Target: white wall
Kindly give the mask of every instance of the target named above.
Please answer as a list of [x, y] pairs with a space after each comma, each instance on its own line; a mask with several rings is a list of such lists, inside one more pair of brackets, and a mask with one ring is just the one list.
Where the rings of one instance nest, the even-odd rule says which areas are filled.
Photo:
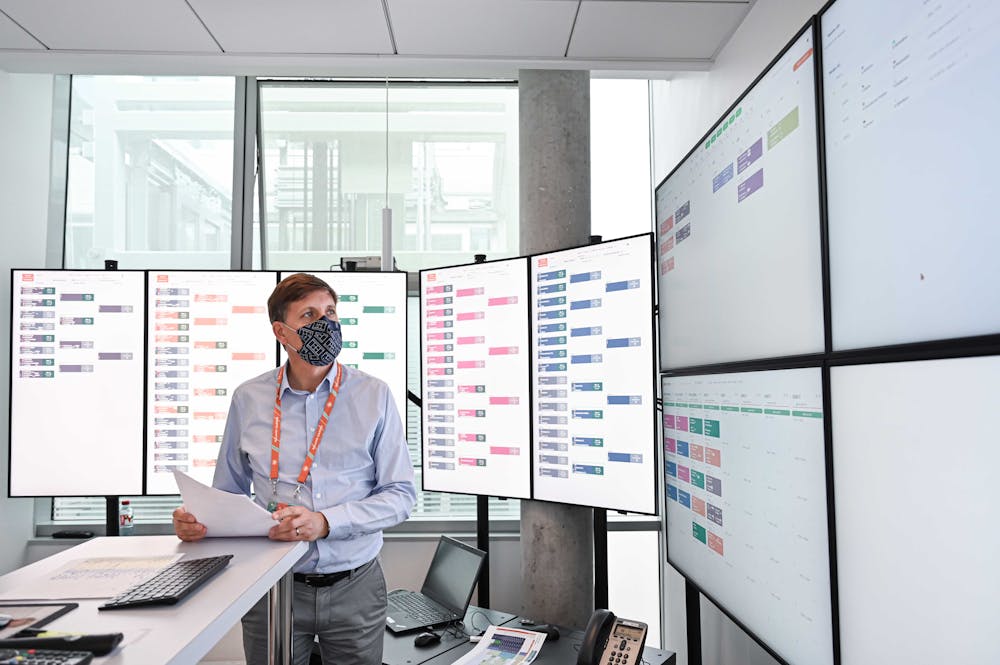
[[[679, 74], [666, 81], [652, 81], [650, 85], [653, 162], [653, 185], [658, 184], [690, 150], [805, 23], [824, 4], [824, 0], [757, 0], [747, 17], [708, 72]], [[776, 665], [776, 661], [744, 632], [704, 598], [701, 603], [703, 665]], [[668, 565], [664, 577], [665, 648], [678, 652], [678, 665], [687, 665], [686, 626], [683, 578]]]
[[[46, 234], [49, 194], [49, 167], [51, 143], [53, 76], [45, 74], [10, 74], [0, 71], [0, 143], [3, 153], [0, 163], [0, 312], [10, 313], [10, 268], [43, 266], [46, 258]], [[0, 380], [0, 511], [0, 575], [23, 565], [27, 540], [33, 535], [33, 499], [7, 499], [9, 447], [9, 381]], [[9, 376], [10, 347], [9, 326], [2, 325], [0, 332], [0, 378]]]

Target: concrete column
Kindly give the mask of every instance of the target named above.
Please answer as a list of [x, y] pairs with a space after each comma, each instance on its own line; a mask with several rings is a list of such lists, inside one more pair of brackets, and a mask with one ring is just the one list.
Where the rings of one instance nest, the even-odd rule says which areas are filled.
[[[520, 70], [519, 75], [519, 152], [520, 250], [522, 255], [587, 244], [590, 231], [590, 72], [571, 71]], [[594, 607], [593, 509], [526, 500], [521, 502], [522, 583], [522, 614], [535, 620], [580, 628], [584, 627]]]

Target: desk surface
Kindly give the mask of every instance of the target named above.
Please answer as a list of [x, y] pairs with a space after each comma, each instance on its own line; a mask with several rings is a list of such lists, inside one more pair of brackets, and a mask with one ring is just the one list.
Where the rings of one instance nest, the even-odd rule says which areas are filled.
[[[79, 603], [78, 607], [45, 627], [55, 631], [90, 633], [124, 633], [124, 642], [107, 657], [95, 659], [100, 665], [187, 665], [198, 662], [226, 633], [295, 563], [308, 550], [304, 542], [278, 542], [260, 538], [211, 538], [195, 543], [184, 543], [174, 536], [114, 537], [97, 538], [0, 577], [0, 594], [29, 585], [32, 580], [41, 579], [73, 560], [101, 557], [128, 556], [151, 556], [181, 553], [190, 558], [227, 554], [235, 555], [228, 566], [175, 606], [149, 607], [98, 612], [102, 599], [66, 600]], [[59, 601], [24, 601], [28, 604]]]

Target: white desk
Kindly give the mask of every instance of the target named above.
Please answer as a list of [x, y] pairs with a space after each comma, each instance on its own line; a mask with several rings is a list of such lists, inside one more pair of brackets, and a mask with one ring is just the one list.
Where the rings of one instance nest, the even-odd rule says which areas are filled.
[[[108, 656], [94, 660], [102, 665], [190, 665], [199, 661], [254, 604], [280, 582], [308, 549], [304, 542], [278, 542], [262, 538], [211, 538], [195, 543], [184, 543], [175, 536], [132, 536], [96, 538], [0, 577], [0, 594], [28, 585], [33, 580], [42, 578], [75, 559], [118, 556], [151, 556], [184, 553], [187, 559], [224, 554], [234, 554], [228, 566], [175, 606], [147, 607], [98, 612], [97, 607], [105, 600], [91, 599], [66, 601], [79, 603], [79, 607], [45, 626], [56, 631], [91, 633], [124, 633], [124, 642]], [[272, 606], [290, 608], [290, 597], [278, 599], [272, 593]], [[289, 591], [291, 584], [283, 584], [278, 587]], [[273, 662], [280, 662], [281, 658], [275, 656]], [[56, 601], [24, 601], [28, 602], [60, 602]]]

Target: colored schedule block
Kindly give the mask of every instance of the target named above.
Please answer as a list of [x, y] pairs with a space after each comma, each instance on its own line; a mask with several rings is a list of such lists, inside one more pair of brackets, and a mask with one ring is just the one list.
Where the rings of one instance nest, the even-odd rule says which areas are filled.
[[470, 466], [485, 467], [487, 460], [482, 458], [459, 458], [459, 464], [463, 466]]
[[461, 336], [456, 339], [457, 344], [462, 345], [466, 345], [481, 344], [485, 342], [485, 336]]
[[720, 526], [723, 526], [723, 513], [721, 508], [716, 506], [712, 504], [708, 504], [707, 509], [707, 517], [712, 521]]
[[706, 474], [705, 483], [706, 481], [706, 489], [710, 492], [718, 496], [722, 496], [722, 480]]
[[565, 278], [566, 274], [566, 270], [557, 270], [555, 271], [550, 271], [539, 273], [536, 278], [537, 281], [550, 281], [556, 279], [560, 279]]
[[606, 402], [610, 405], [642, 405], [642, 395], [609, 395]]
[[747, 168], [763, 155], [763, 138], [758, 138], [749, 148], [738, 156], [737, 161], [737, 173], [740, 174]]
[[602, 274], [601, 271], [592, 271], [588, 272], [573, 274], [570, 277], [570, 283], [577, 283], [602, 279], [601, 278]]
[[704, 419], [704, 435], [712, 437], [719, 438], [721, 434], [720, 421], [709, 419]]
[[672, 438], [665, 438], [665, 442], [664, 445], [666, 452], [673, 454], [676, 453], [676, 440]]
[[608, 452], [608, 461], [611, 462], [634, 463], [641, 464], [643, 460], [643, 456], [640, 454], [618, 453], [614, 452]]
[[734, 172], [732, 163], [729, 163], [723, 170], [713, 177], [712, 191], [714, 193], [726, 185], [733, 177]]
[[583, 354], [581, 355], [575, 355], [571, 356], [571, 364], [578, 364], [603, 363], [603, 354]]
[[704, 489], [705, 487], [705, 474], [699, 471], [692, 469], [690, 472], [690, 480], [691, 484], [699, 488]]
[[556, 297], [545, 298], [539, 299], [537, 303], [539, 307], [548, 307], [566, 305], [566, 296], [554, 296]]
[[700, 445], [696, 444], [690, 444], [690, 456], [692, 460], [699, 461], [704, 461], [704, 447]]
[[489, 355], [493, 356], [502, 355], [517, 355], [519, 352], [519, 347], [515, 346], [503, 346], [499, 347], [489, 347]]
[[689, 418], [689, 427], [688, 432], [695, 434], [703, 434], [703, 422], [701, 418], [693, 418]]
[[544, 363], [539, 365], [538, 368], [539, 372], [562, 372], [567, 370], [567, 364], [563, 362], [564, 363]]
[[481, 360], [463, 360], [457, 362], [458, 368], [463, 369], [470, 369], [485, 368], [485, 361]]
[[517, 304], [518, 300], [518, 296], [506, 296], [504, 297], [496, 297], [488, 299], [488, 306], [500, 306], [513, 304]]
[[677, 441], [676, 448], [677, 454], [686, 457], [690, 457], [689, 443], [685, 441]]
[[669, 499], [676, 501], [678, 500], [678, 492], [677, 488], [673, 485], [667, 484], [667, 495]]
[[537, 359], [554, 359], [565, 358], [567, 355], [567, 350], [562, 348], [558, 349], [540, 349], [537, 355]]
[[603, 410], [588, 410], [576, 409], [572, 411], [572, 417], [576, 419], [603, 419]]
[[724, 554], [723, 547], [723, 539], [715, 534], [710, 532], [708, 534], [708, 543], [709, 548], [716, 552], [717, 554], [722, 555]]
[[681, 431], [688, 432], [688, 416], [677, 416], [676, 423], [676, 429]]
[[604, 476], [604, 467], [599, 465], [595, 465], [573, 464], [573, 472], [576, 473], [588, 475], [595, 475]]
[[675, 240], [677, 245], [678, 245], [689, 237], [691, 233], [691, 224], [689, 223], [679, 228], [675, 234]]
[[679, 207], [675, 212], [675, 223], [679, 224], [684, 218], [690, 214], [690, 201], [687, 201]]
[[764, 184], [764, 179], [763, 168], [761, 168], [738, 185], [738, 202], [741, 202], [758, 190], [762, 188]]
[[598, 308], [602, 307], [602, 299], [598, 298], [594, 299], [589, 299], [577, 301], [572, 301], [570, 304], [570, 310], [577, 310]]
[[611, 292], [622, 291], [640, 288], [641, 282], [639, 279], [633, 279], [631, 280], [626, 280], [622, 281], [610, 282], [606, 285], [606, 292]]
[[476, 311], [472, 312], [462, 312], [458, 313], [456, 318], [460, 321], [477, 320], [483, 319], [485, 317], [485, 313], [480, 311]]
[[676, 429], [675, 415], [671, 414], [664, 414], [663, 419], [664, 427], [668, 429]]
[[538, 346], [555, 346], [562, 345], [566, 344], [566, 336], [562, 335], [558, 336], [543, 337], [537, 338]]
[[677, 463], [670, 461], [666, 461], [666, 471], [667, 475], [673, 477], [677, 477]]
[[484, 293], [484, 287], [473, 287], [471, 288], [466, 288], [458, 289], [455, 293], [456, 297], [464, 297], [480, 295]]
[[566, 317], [566, 309], [560, 309], [558, 310], [554, 310], [538, 311], [538, 320], [547, 319], [558, 319]]
[[717, 467], [721, 467], [721, 451], [717, 449], [711, 448], [705, 448], [705, 461], [709, 464]]
[[686, 482], [690, 482], [690, 468], [686, 466], [682, 465], [678, 465], [677, 470], [677, 477], [681, 480]]
[[548, 284], [537, 287], [537, 292], [539, 295], [544, 294], [557, 293], [566, 291], [566, 284], [561, 282], [558, 283]]
[[674, 223], [674, 216], [672, 215], [662, 222], [660, 226], [660, 234], [663, 235], [667, 234], [673, 227]]
[[571, 337], [592, 336], [604, 334], [602, 326], [589, 326], [571, 329]]
[[489, 405], [515, 405], [519, 404], [519, 397], [513, 396], [491, 396], [489, 399]]
[[543, 333], [562, 332], [566, 330], [566, 323], [552, 323], [550, 324], [540, 324], [538, 327], [538, 331], [541, 335]]
[[630, 337], [628, 338], [614, 338], [606, 340], [606, 348], [633, 348], [641, 346], [641, 338], [637, 337]]
[[703, 543], [707, 544], [707, 530], [699, 524], [692, 522], [692, 533], [693, 537]]
[[490, 446], [490, 453], [494, 455], [515, 456], [520, 456], [520, 448], [516, 447], [504, 447]]
[[690, 508], [691, 506], [691, 497], [689, 493], [683, 490], [678, 489], [678, 499], [679, 503], [685, 507]]
[[706, 516], [706, 502], [698, 497], [692, 497], [691, 501], [692, 505], [692, 511], [702, 516]]
[[573, 437], [572, 442], [574, 446], [603, 447], [604, 443], [603, 438], [597, 437]]
[[768, 130], [767, 138], [768, 140], [768, 149], [770, 150], [793, 132], [799, 125], [799, 107], [797, 106]]
[[395, 306], [377, 306], [367, 305], [363, 307], [362, 312], [365, 313], [375, 314], [380, 313], [395, 313]]

